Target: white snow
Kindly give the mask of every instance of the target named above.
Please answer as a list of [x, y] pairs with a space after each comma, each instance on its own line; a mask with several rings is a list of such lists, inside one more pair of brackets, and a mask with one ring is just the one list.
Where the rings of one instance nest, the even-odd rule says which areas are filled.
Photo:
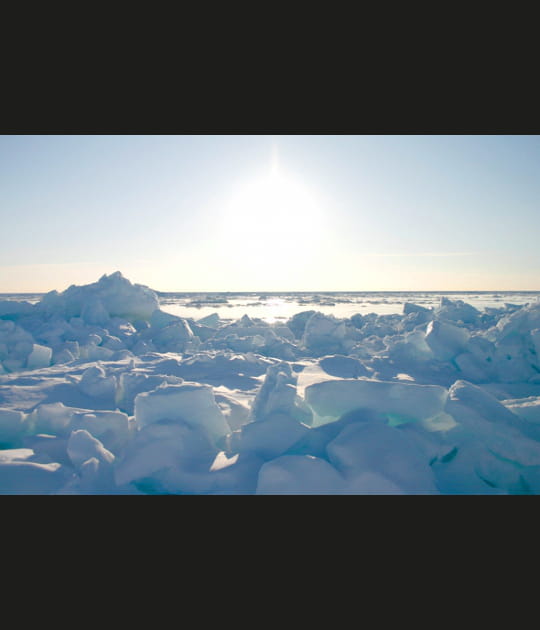
[[60, 490], [67, 482], [71, 474], [68, 468], [58, 463], [40, 463], [24, 460], [0, 461], [0, 494], [49, 494]]
[[244, 425], [240, 432], [232, 434], [230, 442], [229, 449], [240, 453], [251, 452], [257, 454], [265, 459], [276, 457], [284, 452], [309, 432], [309, 427], [299, 422], [294, 418], [284, 413], [274, 412], [263, 422], [252, 422]]
[[118, 485], [146, 482], [168, 492], [195, 492], [206, 489], [208, 482], [206, 477], [219, 451], [213, 446], [205, 433], [198, 427], [191, 426], [182, 421], [171, 422], [161, 420], [143, 427], [138, 431], [115, 466], [115, 480]]
[[519, 399], [509, 399], [501, 401], [511, 412], [532, 423], [540, 425], [540, 397], [536, 396], [532, 396]]
[[100, 441], [93, 437], [86, 430], [73, 430], [67, 443], [67, 452], [75, 468], [79, 469], [88, 459], [93, 458], [103, 463], [110, 464], [114, 461], [114, 455], [103, 446]]
[[31, 353], [29, 355], [27, 361], [27, 369], [34, 369], [46, 367], [50, 365], [52, 354], [52, 350], [50, 347], [44, 346], [37, 344], [33, 344]]
[[[383, 295], [364, 300], [319, 294], [281, 298], [284, 316], [269, 321], [241, 313], [221, 296], [191, 297], [189, 309], [204, 308], [198, 320], [164, 311], [155, 292], [114, 273], [86, 286], [73, 286], [61, 293], [52, 291], [36, 303], [0, 300], [0, 493], [172, 494], [513, 494], [540, 493], [540, 302], [479, 307], [463, 299], [406, 297], [400, 314]], [[345, 318], [332, 313], [338, 303], [344, 308]], [[286, 310], [293, 299], [303, 312]], [[273, 298], [249, 296], [258, 305]], [[374, 304], [384, 304], [378, 313], [367, 310]]]
[[[382, 479], [386, 482], [383, 487], [389, 482], [402, 493], [438, 493], [433, 472], [426, 457], [409, 436], [397, 428], [379, 423], [365, 422], [357, 422], [345, 427], [339, 435], [327, 445], [327, 450], [330, 461], [350, 483], [352, 489], [358, 489], [359, 482], [366, 492], [377, 492]], [[374, 475], [369, 484], [363, 475]]]
[[69, 433], [69, 426], [74, 412], [73, 408], [67, 407], [61, 402], [49, 403], [42, 404], [36, 407], [29, 417], [29, 423], [33, 428], [32, 433], [39, 434], [65, 435]]
[[71, 422], [71, 431], [84, 430], [94, 437], [100, 440], [106, 448], [114, 452], [120, 451], [129, 442], [131, 435], [129, 424], [129, 419], [126, 413], [115, 411], [94, 411], [92, 412], [77, 412], [73, 414]]
[[114, 399], [116, 391], [116, 381], [114, 376], [107, 376], [104, 368], [99, 364], [88, 368], [83, 372], [79, 386], [82, 392], [87, 395], [94, 398], [110, 398]]
[[130, 281], [123, 277], [119, 271], [108, 276], [104, 274], [98, 282], [83, 286], [72, 286], [62, 293], [52, 292], [46, 295], [37, 308], [57, 313], [64, 314], [68, 317], [80, 317], [84, 315], [92, 321], [85, 322], [103, 324], [111, 317], [121, 317], [134, 321], [138, 319], [149, 319], [154, 311], [160, 306], [156, 294], [147, 287], [137, 284], [133, 285]]
[[258, 477], [257, 494], [331, 494], [342, 493], [346, 485], [345, 481], [334, 467], [325, 460], [311, 456], [288, 455], [275, 458], [262, 466]]

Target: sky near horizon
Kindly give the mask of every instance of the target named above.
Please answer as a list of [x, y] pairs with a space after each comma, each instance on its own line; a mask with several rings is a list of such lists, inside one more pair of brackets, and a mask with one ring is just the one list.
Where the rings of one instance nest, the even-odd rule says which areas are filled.
[[101, 275], [119, 270], [129, 279], [161, 291], [227, 291], [540, 290], [540, 136], [307, 135], [89, 136], [0, 135], [0, 292], [43, 292], [96, 281]]

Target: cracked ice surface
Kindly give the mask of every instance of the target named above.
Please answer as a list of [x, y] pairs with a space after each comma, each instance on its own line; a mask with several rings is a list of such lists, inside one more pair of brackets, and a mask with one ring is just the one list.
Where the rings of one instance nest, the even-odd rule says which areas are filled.
[[[540, 494], [540, 302], [479, 308], [463, 300], [445, 297], [428, 306], [405, 301], [401, 313], [356, 313], [349, 298], [344, 318], [329, 312], [331, 297], [304, 299], [305, 310], [275, 322], [244, 314], [230, 321], [206, 312], [198, 320], [163, 311], [157, 294], [148, 287], [132, 283], [117, 272], [88, 285], [48, 293], [36, 302], [0, 300], [0, 493], [61, 494], [253, 494]], [[191, 309], [208, 304], [226, 308], [226, 298], [198, 296], [191, 299]]]

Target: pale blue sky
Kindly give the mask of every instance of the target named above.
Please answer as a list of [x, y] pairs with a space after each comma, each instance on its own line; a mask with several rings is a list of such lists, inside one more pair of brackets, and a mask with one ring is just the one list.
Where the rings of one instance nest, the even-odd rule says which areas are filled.
[[0, 136], [0, 292], [64, 290], [69, 284], [90, 282], [118, 269], [130, 279], [163, 291], [384, 290], [540, 290], [540, 136], [267, 136], [263, 135], [211, 136]]

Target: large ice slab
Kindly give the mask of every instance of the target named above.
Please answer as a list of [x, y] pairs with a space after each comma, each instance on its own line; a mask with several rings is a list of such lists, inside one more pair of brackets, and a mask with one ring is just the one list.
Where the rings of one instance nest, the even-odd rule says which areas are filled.
[[51, 461], [60, 463], [65, 465], [72, 466], [72, 462], [67, 453], [67, 449], [68, 437], [64, 436], [58, 436], [38, 433], [38, 434], [29, 435], [24, 437], [23, 442], [26, 448], [32, 449], [36, 456], [40, 458], [49, 458]]
[[251, 422], [243, 426], [241, 430], [232, 434], [228, 447], [231, 453], [254, 453], [267, 460], [279, 456], [304, 437], [311, 429], [286, 413], [274, 412], [268, 416], [264, 422]]
[[117, 411], [95, 411], [91, 412], [77, 412], [73, 414], [70, 427], [72, 431], [80, 430], [84, 430], [97, 439], [102, 442], [103, 446], [114, 453], [126, 446], [131, 436], [129, 421], [127, 414]]
[[16, 443], [22, 438], [25, 428], [26, 415], [22, 412], [13, 410], [0, 408], [0, 444], [2, 445]]
[[156, 374], [148, 374], [131, 369], [120, 373], [117, 378], [117, 387], [115, 397], [115, 403], [119, 409], [131, 415], [134, 411], [134, 401], [138, 393], [147, 392], [153, 390], [163, 383], [176, 384], [182, 384], [183, 378], [174, 375]]
[[321, 359], [319, 363], [322, 369], [330, 375], [338, 376], [344, 378], [356, 378], [360, 376], [366, 376], [370, 375], [370, 371], [357, 359], [352, 357], [348, 357], [343, 355], [330, 355]]
[[425, 333], [419, 330], [415, 330], [402, 335], [395, 335], [383, 338], [387, 349], [388, 359], [394, 364], [405, 370], [419, 363], [433, 360], [436, 356], [427, 342]]
[[224, 416], [215, 400], [212, 387], [200, 384], [188, 383], [177, 385], [170, 385], [165, 383], [152, 391], [138, 394], [135, 399], [135, 415], [138, 425], [142, 427], [163, 420], [181, 421], [186, 423], [190, 426], [201, 428], [213, 442], [217, 443], [231, 431]]
[[0, 317], [4, 319], [15, 320], [23, 316], [31, 315], [34, 310], [34, 305], [26, 301], [10, 300], [0, 300]]
[[442, 412], [447, 396], [447, 389], [437, 385], [421, 385], [369, 380], [332, 380], [311, 385], [305, 389], [305, 400], [314, 412], [313, 426], [335, 421], [347, 413], [359, 409], [369, 409], [385, 415], [391, 421], [395, 423], [419, 420], [432, 417]]
[[96, 398], [104, 398], [114, 400], [116, 393], [116, 378], [112, 375], [108, 376], [102, 365], [97, 364], [88, 368], [83, 373], [79, 385], [82, 392], [88, 396]]
[[177, 375], [191, 381], [213, 382], [220, 381], [225, 384], [237, 381], [236, 377], [240, 376], [248, 378], [255, 377], [265, 374], [269, 366], [278, 362], [250, 352], [244, 353], [237, 353], [224, 350], [217, 351], [198, 352], [183, 359], [174, 366], [167, 368]]
[[478, 321], [481, 313], [473, 306], [461, 300], [452, 300], [442, 295], [439, 305], [435, 310], [435, 314], [438, 319], [442, 319], [453, 322], [459, 322], [469, 324], [476, 324]]
[[205, 317], [198, 319], [197, 322], [202, 325], [217, 329], [221, 325], [221, 321], [218, 313], [213, 313]]
[[3, 461], [0, 456], [0, 494], [50, 494], [60, 490], [72, 474], [68, 468], [58, 463], [49, 463], [45, 464], [24, 460]]
[[316, 311], [312, 310], [303, 311], [294, 315], [294, 316], [287, 321], [287, 326], [292, 332], [296, 338], [301, 339], [304, 333], [307, 321], [309, 320], [311, 316], [315, 314]]
[[261, 468], [258, 477], [257, 494], [335, 494], [344, 492], [346, 485], [345, 481], [336, 469], [326, 460], [307, 455], [284, 455], [264, 464]]
[[443, 361], [448, 361], [465, 350], [470, 337], [469, 331], [465, 328], [457, 326], [441, 320], [433, 320], [428, 325], [425, 340], [437, 359]]
[[496, 422], [505, 423], [511, 426], [515, 426], [519, 418], [502, 404], [491, 394], [479, 386], [461, 379], [455, 382], [450, 388], [448, 394], [448, 403], [446, 407], [456, 409], [455, 403], [459, 403], [476, 412], [477, 414], [491, 422]]
[[348, 425], [357, 422], [371, 422], [386, 423], [386, 418], [382, 415], [366, 409], [361, 409], [346, 414], [337, 421], [310, 428], [304, 435], [287, 449], [286, 454], [295, 455], [311, 455], [319, 458], [328, 459], [328, 455], [326, 449], [327, 445]]
[[189, 325], [184, 319], [176, 318], [176, 320], [166, 325], [151, 326], [150, 334], [150, 338], [154, 346], [158, 351], [165, 352], [183, 352], [186, 348], [188, 344], [194, 340], [194, 335]]
[[509, 488], [497, 487], [497, 483], [504, 486], [508, 486], [509, 477], [512, 488], [516, 480], [514, 468], [503, 460], [499, 459], [482, 444], [472, 440], [467, 440], [451, 450], [432, 464], [432, 468], [438, 489], [444, 494], [454, 494], [458, 495], [467, 494], [507, 494]]
[[118, 485], [133, 483], [145, 484], [152, 492], [176, 492], [195, 493], [208, 490], [208, 480], [205, 475], [210, 469], [218, 451], [200, 425], [190, 425], [183, 421], [158, 420], [142, 427], [122, 455], [115, 463], [115, 478]]
[[[327, 450], [330, 461], [349, 483], [351, 492], [371, 492], [375, 493], [396, 492], [427, 494], [438, 493], [432, 470], [424, 455], [415, 442], [408, 435], [396, 428], [381, 423], [365, 422], [348, 424], [337, 437], [328, 444]], [[370, 475], [367, 480], [365, 475]]]
[[540, 465], [540, 442], [536, 440], [537, 434], [535, 426], [528, 426], [527, 422], [512, 412], [493, 397], [479, 387], [464, 381], [458, 381], [450, 388], [445, 410], [452, 415], [459, 425], [452, 429], [452, 433], [461, 445], [480, 443], [497, 457], [524, 466], [535, 466]]
[[337, 319], [332, 316], [328, 316], [318, 312], [314, 312], [306, 322], [302, 338], [302, 345], [315, 354], [319, 356], [326, 354], [340, 353], [347, 349], [347, 330], [346, 323]]
[[277, 364], [269, 366], [266, 373], [264, 382], [253, 402], [251, 415], [254, 421], [264, 421], [278, 412], [289, 416], [295, 420], [307, 424], [311, 424], [311, 411], [297, 394], [297, 378], [288, 362], [281, 362]]
[[50, 366], [52, 355], [52, 349], [48, 347], [37, 344], [33, 344], [32, 350], [28, 357], [27, 362], [27, 369], [36, 369]]
[[113, 453], [107, 450], [100, 441], [95, 438], [88, 431], [82, 430], [74, 430], [71, 434], [67, 443], [67, 452], [71, 460], [73, 465], [76, 469], [80, 469], [84, 462], [91, 458], [95, 458], [99, 461], [108, 464], [112, 464], [115, 458]]
[[70, 431], [70, 425], [72, 417], [76, 410], [66, 406], [60, 402], [55, 403], [47, 403], [37, 406], [28, 417], [28, 423], [31, 427], [31, 433], [38, 434], [68, 435]]

